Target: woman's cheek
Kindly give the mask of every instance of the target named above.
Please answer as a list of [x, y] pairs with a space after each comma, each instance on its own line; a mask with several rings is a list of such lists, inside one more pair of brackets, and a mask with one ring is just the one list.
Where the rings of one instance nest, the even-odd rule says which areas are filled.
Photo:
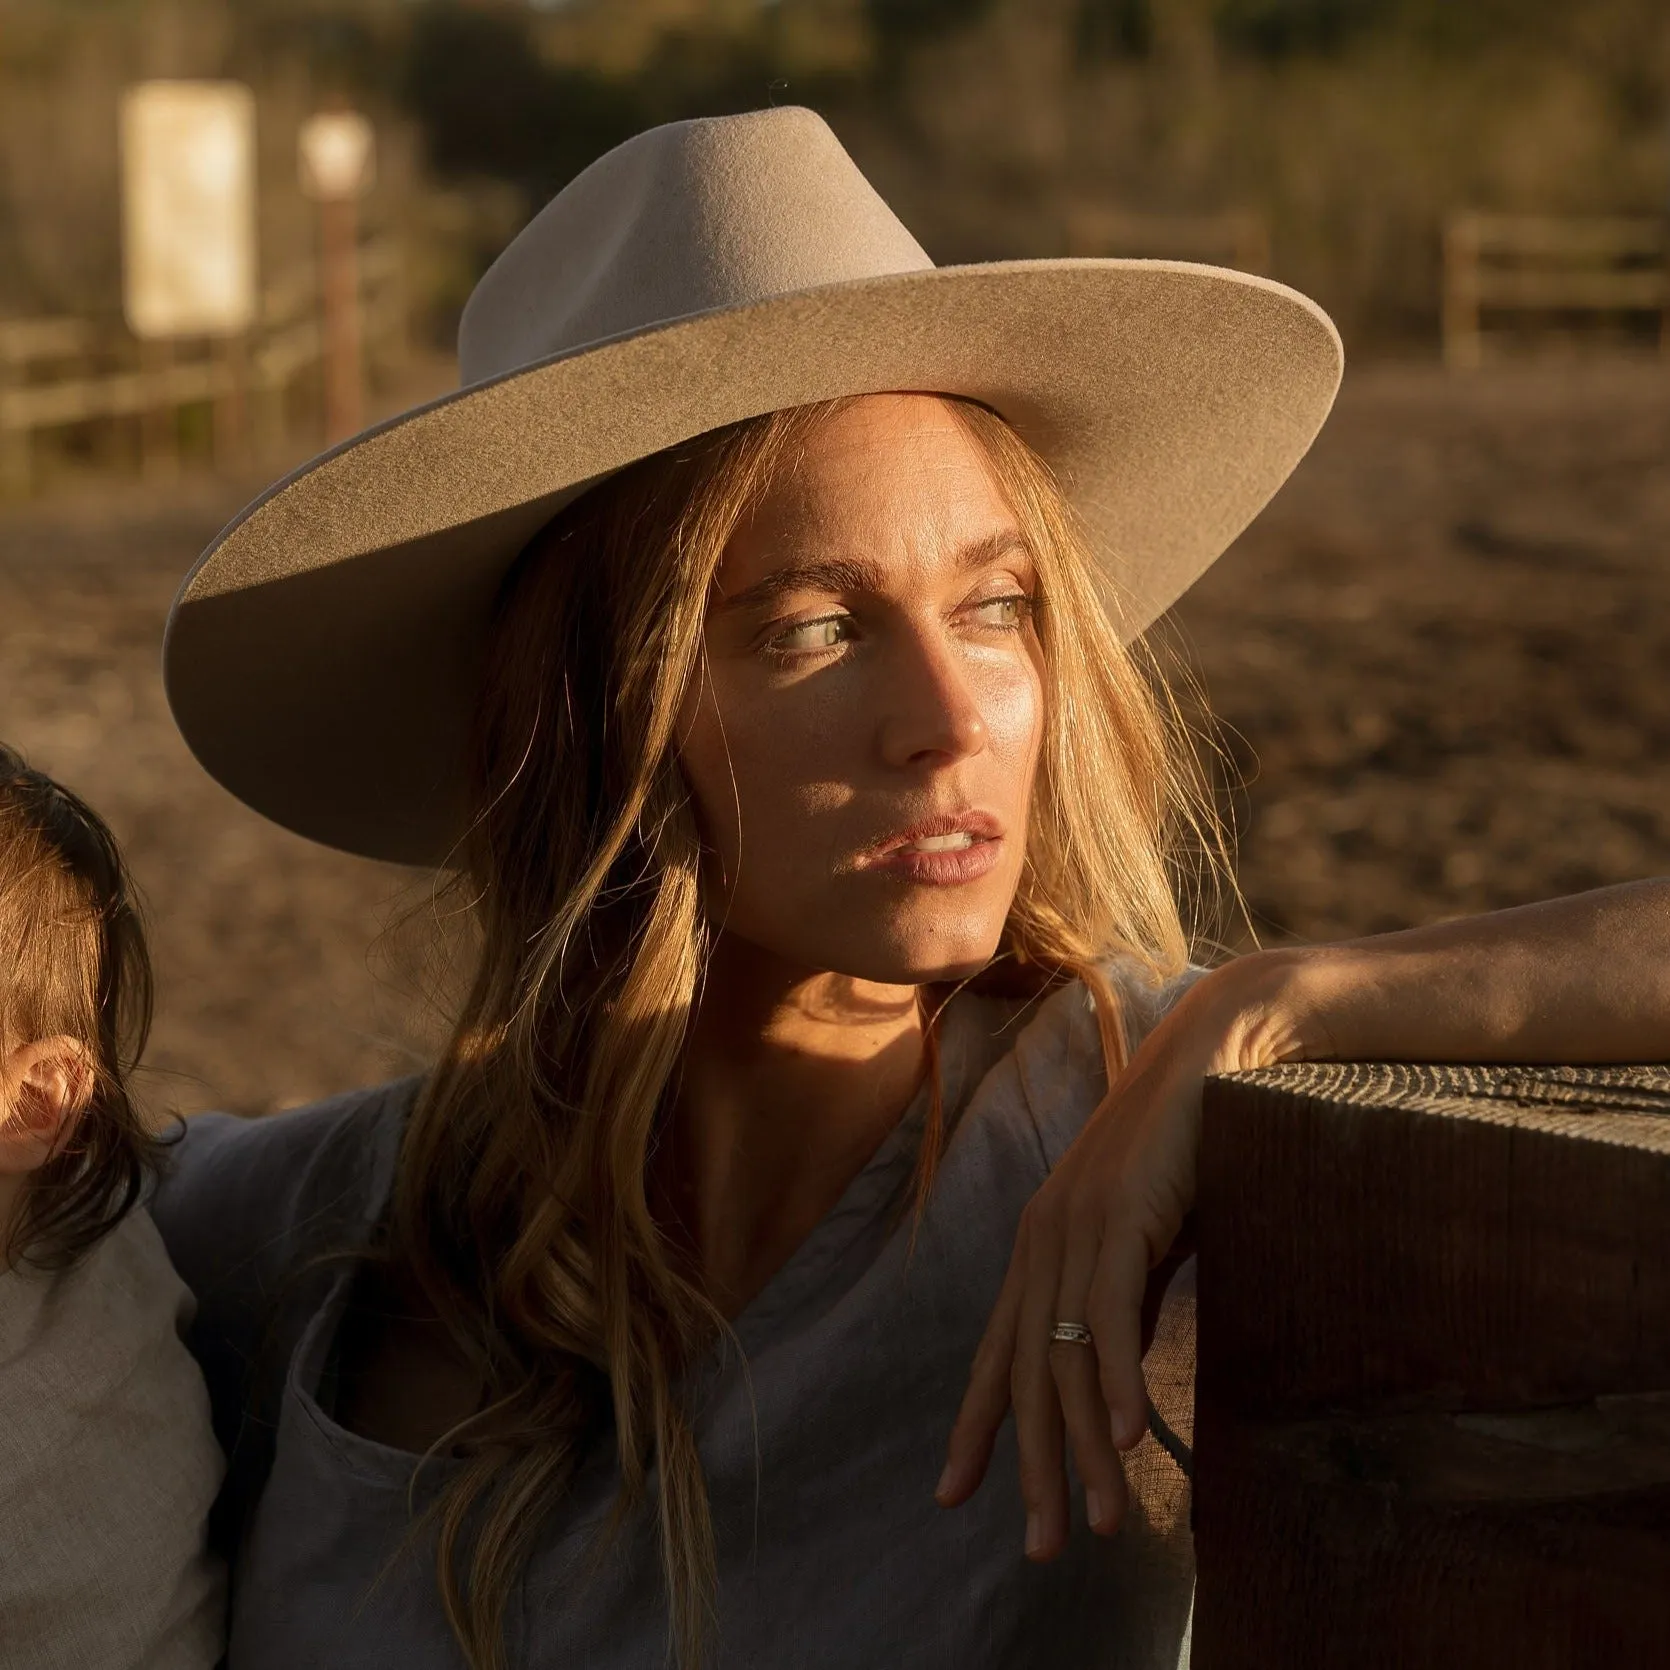
[[1029, 773], [1042, 739], [1043, 697], [1041, 677], [1030, 656], [1018, 655], [986, 670], [980, 685], [979, 703], [990, 747], [1005, 760], [1012, 760]]
[[[838, 811], [851, 797], [862, 773], [855, 754], [856, 727], [849, 712], [796, 691], [770, 691], [722, 709], [716, 729], [723, 737], [708, 774], [724, 776], [721, 792], [744, 832], [741, 844], [756, 868], [770, 855], [781, 861], [807, 857], [808, 819]], [[733, 842], [721, 842], [722, 851]]]

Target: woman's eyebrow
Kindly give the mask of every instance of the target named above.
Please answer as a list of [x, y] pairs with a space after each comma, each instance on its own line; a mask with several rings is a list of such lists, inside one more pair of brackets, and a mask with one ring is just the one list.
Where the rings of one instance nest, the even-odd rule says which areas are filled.
[[[818, 557], [787, 561], [745, 590], [715, 602], [715, 612], [728, 612], [763, 606], [797, 591], [823, 591], [847, 593], [874, 592], [885, 588], [885, 570], [874, 561], [858, 558]], [[1016, 552], [1026, 553], [1030, 548], [1017, 529], [1005, 529], [968, 542], [953, 557], [959, 572], [982, 568]]]
[[715, 606], [716, 612], [728, 612], [767, 604], [796, 591], [819, 590], [848, 593], [880, 590], [884, 583], [884, 572], [880, 565], [868, 560], [830, 557], [787, 561], [750, 587], [718, 602]]
[[967, 571], [987, 566], [1015, 553], [1031, 556], [1031, 547], [1019, 530], [1011, 527], [1003, 529], [968, 543], [958, 553], [957, 562], [960, 569]]

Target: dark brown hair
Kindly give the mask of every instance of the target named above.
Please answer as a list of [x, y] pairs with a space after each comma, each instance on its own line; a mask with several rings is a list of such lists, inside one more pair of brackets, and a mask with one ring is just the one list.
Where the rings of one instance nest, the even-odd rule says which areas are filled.
[[152, 1009], [151, 969], [135, 893], [115, 839], [101, 818], [80, 799], [0, 743], [0, 954], [11, 973], [0, 989], [0, 1044], [7, 1050], [59, 1034], [77, 1038], [91, 1054], [95, 1082], [90, 1100], [63, 1146], [31, 1178], [2, 1256], [47, 1269], [72, 1266], [128, 1214], [160, 1159], [161, 1145], [143, 1123], [130, 1095], [129, 1080], [148, 1035]]

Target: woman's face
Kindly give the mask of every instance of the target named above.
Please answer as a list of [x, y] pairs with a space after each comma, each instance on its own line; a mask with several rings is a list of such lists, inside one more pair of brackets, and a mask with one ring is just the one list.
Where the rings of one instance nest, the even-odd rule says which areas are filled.
[[1038, 643], [1030, 618], [1036, 582], [1032, 559], [983, 455], [939, 398], [891, 393], [856, 400], [818, 427], [732, 539], [723, 557], [705, 627], [706, 668], [687, 706], [680, 759], [713, 857], [714, 925], [800, 968], [899, 984], [963, 976], [994, 954], [1020, 876], [1043, 717]]

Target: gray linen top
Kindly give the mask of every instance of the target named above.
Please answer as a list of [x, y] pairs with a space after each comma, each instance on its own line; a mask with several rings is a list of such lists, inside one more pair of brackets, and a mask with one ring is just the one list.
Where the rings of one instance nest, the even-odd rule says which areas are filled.
[[67, 1271], [0, 1267], [0, 1665], [12, 1670], [211, 1670], [222, 1655], [225, 1615], [225, 1571], [204, 1548], [204, 1522], [224, 1473], [201, 1376], [181, 1341], [193, 1306], [148, 1215], [136, 1208]]
[[[959, 1114], [913, 1249], [907, 1195], [927, 1101], [921, 1095], [825, 1218], [735, 1322], [747, 1366], [716, 1349], [699, 1372], [695, 1431], [709, 1484], [719, 1559], [716, 1667], [870, 1667], [1093, 1666], [1172, 1670], [1185, 1642], [1194, 1571], [1183, 1473], [1152, 1436], [1129, 1455], [1133, 1515], [1116, 1539], [1098, 1539], [1078, 1520], [1065, 1555], [1047, 1567], [1026, 1562], [1012, 1422], [1006, 1422], [981, 1491], [960, 1510], [939, 1509], [932, 1495], [971, 1361], [1006, 1269], [1020, 1212], [1106, 1090], [1093, 1007], [1076, 983], [1027, 1006], [964, 993], [950, 1004], [941, 1046], [944, 1105]], [[431, 1540], [408, 1540], [414, 1457], [347, 1431], [332, 1418], [328, 1364], [354, 1271], [315, 1256], [363, 1242], [385, 1213], [401, 1128], [416, 1088], [412, 1080], [252, 1122], [211, 1114], [193, 1120], [153, 1209], [174, 1262], [200, 1302], [192, 1343], [206, 1374], [230, 1474], [217, 1511], [219, 1541], [235, 1565], [228, 1670], [456, 1670], [463, 1662], [437, 1600]], [[642, 1509], [600, 1554], [593, 1536], [608, 1514], [617, 1475], [608, 1437], [595, 1444], [517, 1585], [506, 1618], [510, 1664], [582, 1670], [664, 1670], [669, 1627], [651, 1513]], [[1149, 1363], [1150, 1394], [1166, 1423], [1189, 1430], [1193, 1295], [1173, 1287]], [[1133, 1046], [1181, 987], [1153, 992], [1128, 981]], [[413, 1499], [427, 1503], [453, 1462], [425, 1467]]]

